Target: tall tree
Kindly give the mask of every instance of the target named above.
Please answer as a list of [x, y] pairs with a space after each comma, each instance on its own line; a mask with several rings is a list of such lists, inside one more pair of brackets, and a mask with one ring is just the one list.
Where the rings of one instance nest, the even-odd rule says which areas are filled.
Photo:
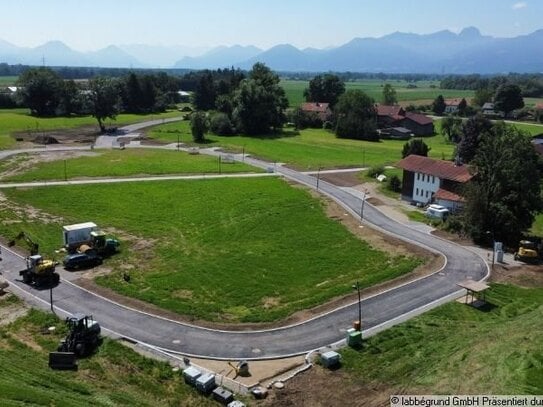
[[317, 102], [328, 103], [332, 106], [335, 106], [339, 98], [345, 91], [345, 83], [336, 75], [326, 74], [324, 75], [316, 75], [309, 83], [309, 88], [304, 89], [304, 96], [307, 102]]
[[126, 77], [122, 97], [125, 111], [131, 113], [140, 113], [140, 101], [142, 97], [142, 92], [138, 75], [132, 72]]
[[120, 110], [121, 99], [120, 98], [120, 87], [115, 79], [103, 77], [98, 77], [90, 80], [89, 85], [91, 92], [92, 114], [97, 120], [101, 131], [103, 134], [106, 130], [104, 123], [105, 118], [115, 119]]
[[543, 208], [541, 197], [541, 175], [538, 169], [538, 157], [527, 135], [513, 126], [506, 126], [503, 122], [494, 126], [493, 132], [483, 133], [479, 147], [471, 164], [475, 175], [467, 190], [466, 196], [467, 202], [465, 213], [465, 226], [475, 241], [482, 241], [486, 239], [486, 231], [491, 232], [496, 240], [505, 242], [510, 245], [516, 245], [523, 232], [531, 227], [536, 213]]
[[465, 98], [464, 99], [463, 97], [458, 106], [458, 113], [460, 116], [464, 116], [466, 112], [467, 106], [467, 102]]
[[60, 103], [59, 107], [62, 114], [67, 115], [82, 113], [82, 102], [81, 91], [77, 85], [73, 80], [68, 80], [63, 82], [60, 92]]
[[210, 72], [205, 72], [201, 77], [197, 84], [194, 94], [193, 102], [196, 109], [205, 111], [210, 110], [215, 108], [216, 91], [213, 76]]
[[207, 117], [205, 112], [198, 111], [192, 113], [191, 118], [191, 131], [193, 138], [194, 142], [199, 143], [203, 143], [205, 140], [205, 134], [208, 130], [208, 124]]
[[504, 112], [506, 117], [514, 110], [524, 107], [524, 102], [521, 90], [519, 86], [510, 84], [501, 85], [497, 90], [494, 99], [495, 105], [495, 110]]
[[377, 118], [377, 114], [375, 108], [374, 100], [360, 90], [349, 90], [340, 97], [335, 109], [337, 117], [336, 132], [336, 136], [340, 138], [349, 138], [376, 141], [379, 139], [378, 135], [376, 131], [377, 126], [376, 122]]
[[482, 87], [475, 90], [475, 92], [474, 96], [472, 100], [474, 105], [481, 107], [487, 102], [491, 102], [493, 97], [494, 93], [490, 88], [486, 87]]
[[237, 129], [246, 134], [251, 135], [265, 134], [280, 128], [286, 120], [285, 111], [288, 105], [288, 101], [286, 97], [283, 89], [279, 84], [279, 77], [263, 64], [257, 62], [249, 73], [248, 78], [241, 81], [239, 88], [236, 92], [233, 101], [233, 111], [232, 115]]
[[38, 116], [50, 116], [54, 115], [60, 102], [63, 84], [62, 80], [58, 74], [50, 69], [41, 67], [29, 69], [22, 73], [18, 80], [18, 85], [22, 88], [20, 92], [22, 99], [22, 103], [30, 108], [32, 114]]
[[388, 83], [384, 85], [382, 95], [382, 101], [384, 105], [392, 106], [398, 103], [397, 97], [396, 90], [393, 88], [391, 84]]
[[438, 95], [434, 101], [433, 102], [432, 106], [432, 110], [435, 114], [440, 115], [444, 113], [446, 106], [444, 99], [442, 95]]
[[461, 135], [461, 139], [458, 145], [457, 153], [458, 155], [464, 163], [468, 163], [472, 160], [476, 153], [483, 133], [490, 132], [493, 126], [491, 121], [486, 118], [481, 114], [478, 114], [468, 119], [465, 123], [462, 124]]
[[404, 144], [402, 151], [402, 159], [410, 155], [428, 156], [428, 152], [432, 149], [421, 139], [414, 139]]
[[441, 119], [441, 131], [443, 135], [446, 135], [448, 140], [452, 142], [456, 143], [460, 140], [461, 132], [462, 119], [458, 117], [449, 115]]

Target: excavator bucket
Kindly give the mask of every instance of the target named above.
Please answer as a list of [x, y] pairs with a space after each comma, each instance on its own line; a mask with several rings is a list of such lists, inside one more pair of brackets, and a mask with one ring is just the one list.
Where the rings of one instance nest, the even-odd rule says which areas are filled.
[[77, 370], [78, 367], [76, 361], [76, 357], [75, 353], [71, 352], [49, 352], [49, 367], [56, 370]]

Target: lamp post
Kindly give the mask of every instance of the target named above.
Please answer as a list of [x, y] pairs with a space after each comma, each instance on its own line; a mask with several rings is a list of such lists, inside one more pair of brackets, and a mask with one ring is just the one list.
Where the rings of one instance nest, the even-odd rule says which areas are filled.
[[361, 295], [359, 282], [357, 280], [356, 284], [353, 285], [352, 288], [357, 290], [358, 294], [358, 319], [360, 326], [360, 331], [362, 330], [361, 321]]
[[495, 238], [494, 233], [490, 231], [486, 231], [485, 234], [490, 237], [491, 237], [492, 241], [492, 259], [491, 268], [492, 272], [494, 270], [495, 258]]
[[360, 215], [360, 219], [362, 222], [363, 218], [363, 215], [365, 203], [366, 200], [367, 190], [365, 190], [362, 199], [362, 201]]
[[320, 174], [321, 167], [319, 165], [317, 173], [317, 178], [316, 187], [317, 191], [319, 190], [319, 186]]

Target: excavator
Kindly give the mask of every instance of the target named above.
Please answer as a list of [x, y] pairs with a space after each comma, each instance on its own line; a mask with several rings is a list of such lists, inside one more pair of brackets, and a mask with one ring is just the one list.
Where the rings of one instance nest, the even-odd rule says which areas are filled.
[[58, 284], [60, 279], [59, 274], [55, 272], [55, 268], [58, 262], [48, 259], [44, 259], [42, 255], [39, 254], [39, 245], [32, 240], [25, 232], [20, 232], [15, 238], [8, 243], [8, 247], [13, 247], [19, 240], [23, 240], [29, 248], [30, 254], [26, 259], [26, 269], [20, 271], [19, 273], [24, 283], [38, 287], [53, 286]]
[[537, 242], [529, 240], [521, 240], [519, 243], [519, 247], [518, 251], [514, 255], [514, 259], [527, 263], [535, 264], [540, 262], [541, 258], [540, 257], [540, 244]]

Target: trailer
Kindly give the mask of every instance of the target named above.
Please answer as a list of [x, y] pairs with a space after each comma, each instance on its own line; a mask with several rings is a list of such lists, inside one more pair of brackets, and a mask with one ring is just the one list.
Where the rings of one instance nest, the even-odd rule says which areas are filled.
[[91, 232], [95, 231], [99, 229], [95, 223], [91, 222], [87, 222], [83, 223], [75, 224], [71, 225], [63, 226], [63, 239], [64, 247], [69, 251], [77, 250], [81, 245], [91, 241]]

